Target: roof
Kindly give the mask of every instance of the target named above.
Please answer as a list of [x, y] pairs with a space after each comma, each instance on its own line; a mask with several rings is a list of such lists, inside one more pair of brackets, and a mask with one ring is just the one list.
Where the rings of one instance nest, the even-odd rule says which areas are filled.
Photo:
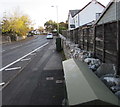
[[77, 14], [83, 10], [90, 4], [94, 1], [96, 1], [96, 3], [97, 3], [103, 7], [105, 8], [105, 6], [96, 0], [93, 0], [86, 5], [80, 10], [75, 14], [74, 15], [73, 17]]
[[107, 11], [114, 2], [116, 0], [111, 0], [108, 4], [107, 6], [103, 11], [101, 15], [98, 19], [95, 24], [97, 24]]
[[77, 13], [79, 13], [77, 12], [81, 10], [69, 10], [69, 14], [70, 13], [72, 17]]

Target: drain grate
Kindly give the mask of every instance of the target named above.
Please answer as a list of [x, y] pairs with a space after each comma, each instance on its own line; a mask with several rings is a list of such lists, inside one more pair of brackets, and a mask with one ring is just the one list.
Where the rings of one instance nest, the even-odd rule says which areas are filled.
[[63, 82], [63, 80], [56, 80], [56, 84], [64, 83]]
[[46, 80], [54, 80], [54, 77], [46, 77]]

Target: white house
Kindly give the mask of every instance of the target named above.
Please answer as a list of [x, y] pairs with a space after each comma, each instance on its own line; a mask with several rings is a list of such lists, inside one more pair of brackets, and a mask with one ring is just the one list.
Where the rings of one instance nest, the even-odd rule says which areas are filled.
[[105, 7], [105, 6], [101, 4], [101, 3], [96, 0], [93, 0], [90, 2], [80, 10], [76, 11], [76, 13], [74, 13], [71, 17], [70, 15], [70, 11], [69, 14], [68, 18], [69, 20], [68, 19], [69, 26], [69, 30], [71, 30], [70, 27], [70, 25], [74, 25], [75, 28], [82, 26], [86, 24], [88, 24], [95, 21], [99, 18], [100, 15], [103, 11]]
[[111, 22], [118, 20], [120, 20], [120, 1], [118, 0], [111, 0], [107, 6], [104, 10], [103, 12], [99, 18], [96, 22], [97, 26], [98, 25], [106, 23]]
[[71, 30], [75, 28], [75, 23], [73, 17], [76, 13], [78, 13], [79, 10], [69, 10], [68, 19], [68, 30]]
[[74, 20], [75, 28], [78, 28], [80, 25], [79, 18], [79, 14], [77, 13], [73, 18]]

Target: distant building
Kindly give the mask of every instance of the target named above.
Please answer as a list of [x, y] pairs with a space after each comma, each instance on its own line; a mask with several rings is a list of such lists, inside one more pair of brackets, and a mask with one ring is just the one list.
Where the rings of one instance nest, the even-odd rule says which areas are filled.
[[[68, 26], [69, 24], [68, 30], [72, 30], [71, 29], [74, 25], [74, 29], [87, 24], [93, 24], [93, 22], [97, 20], [103, 11], [105, 7], [105, 6], [101, 4], [101, 3], [96, 0], [93, 0], [90, 2], [80, 10], [76, 10], [75, 12], [75, 10], [71, 11], [69, 11], [68, 20], [69, 18], [68, 22]], [[73, 11], [74, 14], [72, 14]]]
[[79, 10], [69, 10], [68, 19], [68, 29], [71, 30], [75, 28], [75, 25], [74, 18], [73, 18], [76, 13], [78, 13]]

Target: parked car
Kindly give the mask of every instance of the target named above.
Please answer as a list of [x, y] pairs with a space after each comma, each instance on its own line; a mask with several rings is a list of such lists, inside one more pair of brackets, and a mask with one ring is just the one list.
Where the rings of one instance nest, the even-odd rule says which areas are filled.
[[53, 35], [54, 34], [50, 33], [46, 35], [48, 36], [45, 38], [49, 39], [53, 39]]
[[29, 31], [27, 37], [31, 37], [34, 36], [34, 32], [33, 34], [30, 30], [30, 33]]

